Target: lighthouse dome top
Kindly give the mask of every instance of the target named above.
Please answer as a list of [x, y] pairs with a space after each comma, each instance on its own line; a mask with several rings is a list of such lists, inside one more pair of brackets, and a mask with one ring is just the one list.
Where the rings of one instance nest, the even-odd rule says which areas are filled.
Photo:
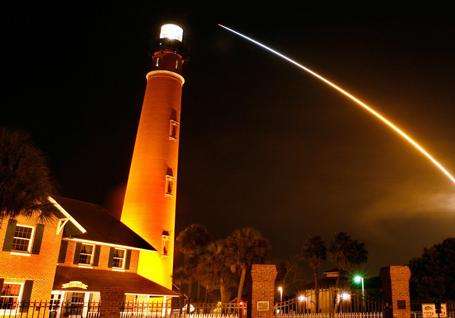
[[183, 29], [179, 26], [175, 24], [165, 24], [161, 26], [160, 33], [160, 39], [177, 40], [181, 42], [182, 42], [183, 36]]

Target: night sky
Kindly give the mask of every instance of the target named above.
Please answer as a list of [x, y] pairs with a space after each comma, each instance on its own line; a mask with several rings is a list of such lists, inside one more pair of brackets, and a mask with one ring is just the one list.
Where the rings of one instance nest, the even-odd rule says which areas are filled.
[[177, 229], [191, 223], [202, 223], [219, 238], [242, 226], [254, 226], [272, 241], [274, 258], [284, 258], [296, 252], [302, 241], [310, 235], [320, 234], [329, 239], [336, 231], [346, 231], [365, 242], [370, 252], [369, 270], [374, 275], [379, 266], [389, 263], [403, 263], [420, 253], [423, 248], [455, 234], [455, 187], [413, 149], [352, 103], [288, 64], [216, 27], [216, 23], [223, 23], [255, 37], [321, 72], [365, 99], [399, 123], [455, 172], [455, 23], [449, 9], [374, 7], [372, 3], [359, 8], [331, 7], [328, 3], [298, 7], [282, 4], [278, 7], [246, 9], [238, 7], [226, 8], [216, 3], [209, 9], [156, 7], [152, 1], [108, 3], [59, 7], [39, 3], [32, 6], [23, 4], [3, 10], [2, 27], [2, 80], [0, 125], [29, 131], [36, 143], [46, 154], [62, 195], [114, 207], [114, 199], [126, 182], [153, 43], [161, 23], [175, 21], [182, 24], [189, 57], [184, 74], [187, 81], [183, 92], [177, 215]]

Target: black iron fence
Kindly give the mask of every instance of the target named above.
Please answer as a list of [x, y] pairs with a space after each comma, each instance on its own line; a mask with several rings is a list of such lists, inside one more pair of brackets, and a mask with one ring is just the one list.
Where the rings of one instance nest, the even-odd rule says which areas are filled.
[[3, 303], [0, 307], [0, 318], [12, 317], [51, 318], [88, 318], [109, 317], [132, 318], [215, 318], [246, 318], [246, 303], [194, 303], [188, 304], [176, 302], [128, 302], [117, 305], [113, 304], [104, 305], [100, 302], [79, 303], [48, 301], [37, 301], [26, 303]]
[[350, 313], [382, 313], [384, 310], [384, 303], [381, 298], [364, 295], [350, 291], [348, 291], [332, 288], [334, 289], [323, 289], [319, 291], [317, 299], [313, 290], [303, 292], [295, 298], [286, 301], [275, 303], [275, 316], [294, 315], [335, 314]]

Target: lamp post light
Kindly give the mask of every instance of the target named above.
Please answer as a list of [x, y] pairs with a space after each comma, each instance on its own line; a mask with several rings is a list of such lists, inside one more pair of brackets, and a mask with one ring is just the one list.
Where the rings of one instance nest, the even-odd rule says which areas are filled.
[[357, 285], [361, 285], [362, 304], [362, 307], [365, 308], [365, 293], [364, 278], [362, 275], [358, 274], [356, 274], [353, 278], [353, 282]]
[[351, 295], [350, 293], [346, 291], [342, 291], [339, 295], [339, 301], [346, 301], [346, 302], [351, 300]]
[[304, 302], [307, 301], [307, 297], [304, 295], [299, 295], [298, 298], [299, 303], [300, 302]]
[[363, 299], [365, 296], [365, 290], [364, 281], [364, 277], [359, 274], [358, 274], [353, 277], [353, 282], [358, 285], [360, 284], [361, 285], [361, 289], [362, 297]]
[[277, 289], [280, 295], [280, 302], [284, 301], [283, 300], [283, 287], [281, 286], [280, 285]]

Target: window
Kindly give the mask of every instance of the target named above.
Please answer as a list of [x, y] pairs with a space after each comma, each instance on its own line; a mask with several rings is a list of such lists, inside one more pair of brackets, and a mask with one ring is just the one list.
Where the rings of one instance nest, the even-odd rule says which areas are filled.
[[166, 176], [165, 191], [165, 195], [168, 196], [174, 196], [175, 194], [175, 179], [173, 176], [167, 175]]
[[16, 225], [12, 245], [12, 250], [14, 251], [25, 252], [30, 252], [31, 250], [32, 244], [31, 244], [33, 240], [34, 228], [30, 226], [20, 225]]
[[169, 232], [167, 231], [163, 231], [162, 236], [162, 252], [163, 256], [167, 256], [168, 254], [169, 235]]
[[119, 268], [123, 269], [125, 266], [125, 262], [126, 250], [122, 249], [119, 249], [115, 248], [113, 253], [112, 262], [112, 267], [115, 268]]
[[82, 244], [81, 247], [79, 255], [79, 262], [77, 263], [82, 264], [91, 265], [93, 261], [94, 247], [94, 245], [88, 244]]
[[19, 283], [11, 283], [5, 282], [3, 285], [0, 295], [0, 313], [2, 309], [3, 310], [12, 310], [16, 309], [21, 300], [22, 288], [23, 284]]
[[174, 120], [170, 120], [169, 137], [170, 140], [177, 140], [178, 138], [179, 124], [178, 122]]

